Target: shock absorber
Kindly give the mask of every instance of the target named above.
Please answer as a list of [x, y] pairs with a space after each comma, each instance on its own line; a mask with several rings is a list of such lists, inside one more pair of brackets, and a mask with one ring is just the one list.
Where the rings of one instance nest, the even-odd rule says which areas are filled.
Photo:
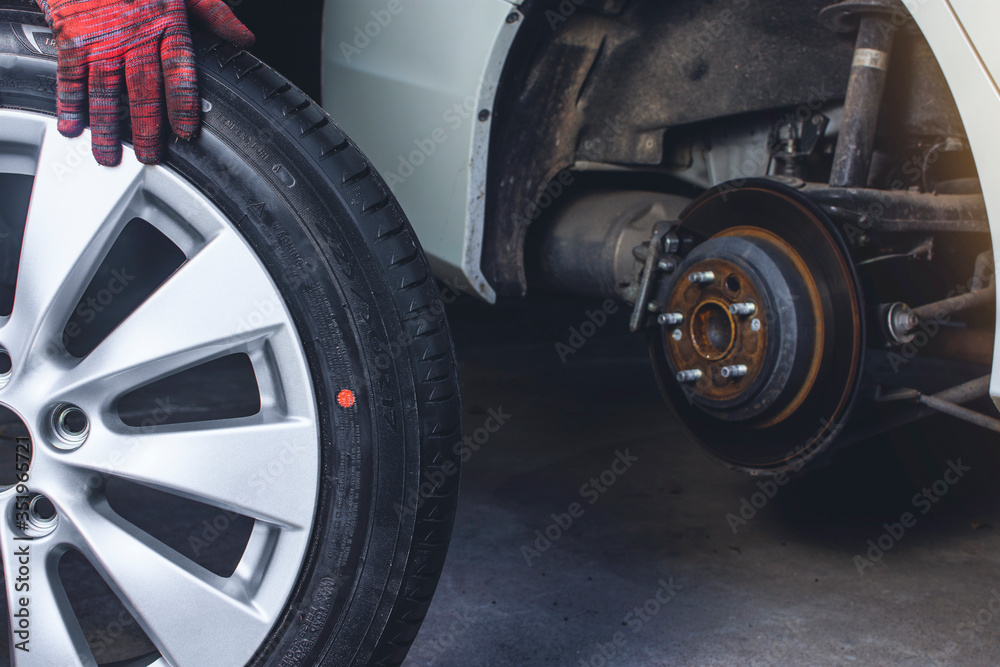
[[820, 14], [835, 30], [846, 31], [852, 28], [851, 19], [857, 20], [858, 33], [842, 118], [829, 185], [837, 187], [863, 187], [867, 185], [871, 164], [877, 123], [896, 26], [886, 16], [905, 15], [905, 10], [894, 0], [846, 0], [824, 9]]

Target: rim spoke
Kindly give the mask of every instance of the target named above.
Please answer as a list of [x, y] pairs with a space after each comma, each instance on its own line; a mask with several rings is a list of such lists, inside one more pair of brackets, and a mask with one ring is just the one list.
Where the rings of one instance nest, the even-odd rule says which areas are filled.
[[[3, 549], [2, 557], [8, 605], [8, 617], [13, 631], [11, 648], [12, 664], [21, 667], [47, 667], [53, 665], [96, 665], [82, 630], [56, 573], [55, 562], [49, 562], [49, 551], [43, 541], [16, 540], [7, 520], [0, 518], [0, 539]], [[17, 634], [21, 618], [16, 616], [22, 608], [20, 604], [22, 597], [27, 601], [28, 620], [26, 652], [15, 647], [26, 638]], [[21, 560], [24, 549], [27, 549], [27, 582], [29, 590], [15, 591], [18, 581], [26, 583]]]
[[283, 309], [273, 287], [257, 266], [249, 270], [250, 253], [233, 232], [224, 232], [211, 241], [193, 258], [184, 264], [94, 350], [60, 380], [59, 394], [68, 400], [93, 403], [93, 396], [100, 396], [109, 402], [130, 390], [198, 364], [244, 348], [248, 344], [270, 336], [285, 324]]
[[[258, 636], [267, 631], [270, 623], [248, 599], [248, 592], [240, 580], [218, 577], [178, 554], [117, 516], [105, 502], [95, 506], [80, 505], [74, 508], [71, 518], [81, 537], [80, 548], [140, 625], [168, 663], [187, 665], [205, 664], [207, 657], [242, 651], [243, 637]], [[224, 632], [207, 632], [206, 623], [209, 619], [213, 628], [225, 628]]]
[[302, 490], [303, 481], [315, 473], [317, 462], [315, 425], [306, 419], [278, 417], [272, 413], [263, 424], [259, 417], [215, 422], [203, 422], [130, 433], [115, 433], [98, 426], [84, 446], [66, 456], [67, 464], [121, 478], [287, 528], [303, 528], [302, 522], [311, 516], [315, 498]]
[[7, 333], [5, 343], [19, 348], [17, 357], [22, 357], [39, 335], [61, 347], [61, 329], [124, 223], [125, 212], [137, 189], [143, 167], [132, 158], [113, 170], [101, 167], [92, 159], [82, 159], [71, 168], [66, 166], [68, 156], [78, 156], [75, 141], [61, 136], [53, 128], [46, 132], [42, 144], [25, 227], [13, 309], [8, 326], [17, 328]]

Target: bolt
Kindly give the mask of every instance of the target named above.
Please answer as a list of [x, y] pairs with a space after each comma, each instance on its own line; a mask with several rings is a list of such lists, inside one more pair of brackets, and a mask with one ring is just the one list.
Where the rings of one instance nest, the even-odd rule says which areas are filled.
[[677, 373], [676, 378], [679, 383], [691, 383], [696, 382], [702, 378], [703, 374], [701, 370], [695, 369], [690, 370], [684, 370]]
[[756, 305], [751, 302], [746, 302], [744, 303], [735, 303], [729, 306], [729, 310], [730, 314], [740, 316], [749, 316], [755, 314], [756, 310]]
[[762, 324], [760, 320], [755, 317], [751, 322], [751, 329], [756, 332], [761, 330]]
[[658, 323], [661, 325], [665, 325], [674, 326], [682, 324], [684, 320], [684, 314], [677, 312], [672, 313], [665, 313], [658, 316]]
[[675, 341], [679, 341], [683, 339], [683, 334], [681, 329], [674, 329], [672, 333], [672, 337]]
[[702, 271], [700, 272], [693, 272], [688, 277], [691, 283], [705, 284], [714, 282], [715, 278], [714, 272], [710, 271]]
[[919, 320], [910, 308], [904, 303], [897, 302], [889, 308], [888, 332], [894, 343], [901, 344], [906, 344], [912, 341], [914, 337], [914, 331], [919, 324]]
[[650, 313], [654, 313], [658, 311], [659, 310], [659, 306], [657, 303], [653, 302], [649, 302], [647, 305], [647, 309]]
[[680, 239], [673, 233], [669, 233], [663, 236], [663, 250], [668, 254], [676, 253], [680, 245]]
[[672, 273], [677, 267], [677, 263], [676, 259], [672, 258], [661, 259], [658, 263], [658, 268], [662, 271], [668, 273]]
[[726, 379], [734, 379], [742, 377], [746, 375], [748, 371], [747, 365], [735, 365], [723, 367], [720, 371], [721, 376]]
[[900, 332], [904, 334], [908, 333], [917, 328], [919, 324], [919, 320], [915, 314], [906, 306], [902, 306], [894, 312], [894, 323]]

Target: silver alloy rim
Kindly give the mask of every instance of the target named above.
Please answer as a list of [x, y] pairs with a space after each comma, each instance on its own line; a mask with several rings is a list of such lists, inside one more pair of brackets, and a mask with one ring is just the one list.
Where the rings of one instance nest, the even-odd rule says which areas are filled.
[[[46, 667], [96, 664], [57, 574], [57, 560], [70, 548], [83, 554], [140, 625], [162, 656], [154, 665], [244, 665], [265, 640], [288, 601], [306, 553], [318, 495], [319, 445], [317, 410], [302, 345], [276, 286], [239, 232], [204, 196], [167, 168], [141, 165], [127, 148], [122, 166], [111, 169], [98, 166], [90, 155], [89, 132], [74, 140], [59, 136], [54, 119], [38, 114], [0, 109], [0, 172], [35, 176], [11, 315], [0, 319], [0, 345], [13, 359], [9, 377], [0, 390], [0, 404], [16, 412], [31, 432], [32, 454], [26, 487], [50, 500], [57, 512], [54, 529], [27, 542], [32, 532], [15, 526], [17, 486], [0, 491], [0, 539], [11, 627], [18, 631], [20, 598], [28, 597], [30, 652], [12, 649], [14, 665]], [[126, 223], [137, 216], [151, 224], [183, 250], [186, 261], [84, 359], [71, 357], [62, 343], [62, 329], [105, 254]], [[255, 522], [245, 551], [232, 577], [219, 577], [125, 521], [111, 509], [98, 481], [116, 477], [253, 518]], [[127, 427], [116, 412], [116, 400], [127, 392], [200, 363], [238, 352], [249, 355], [260, 389], [261, 411], [253, 417], [157, 426]], [[80, 408], [90, 422], [84, 441], [69, 448], [52, 429], [53, 412], [66, 404]], [[30, 549], [30, 595], [15, 589], [22, 564], [15, 554]]]

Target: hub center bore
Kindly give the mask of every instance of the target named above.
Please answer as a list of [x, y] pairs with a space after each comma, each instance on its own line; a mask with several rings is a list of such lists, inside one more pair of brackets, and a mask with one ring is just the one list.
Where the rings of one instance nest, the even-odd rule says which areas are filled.
[[691, 323], [691, 338], [697, 352], [706, 359], [712, 361], [721, 359], [729, 353], [736, 341], [736, 326], [728, 307], [719, 301], [711, 300], [702, 302], [694, 311]]

